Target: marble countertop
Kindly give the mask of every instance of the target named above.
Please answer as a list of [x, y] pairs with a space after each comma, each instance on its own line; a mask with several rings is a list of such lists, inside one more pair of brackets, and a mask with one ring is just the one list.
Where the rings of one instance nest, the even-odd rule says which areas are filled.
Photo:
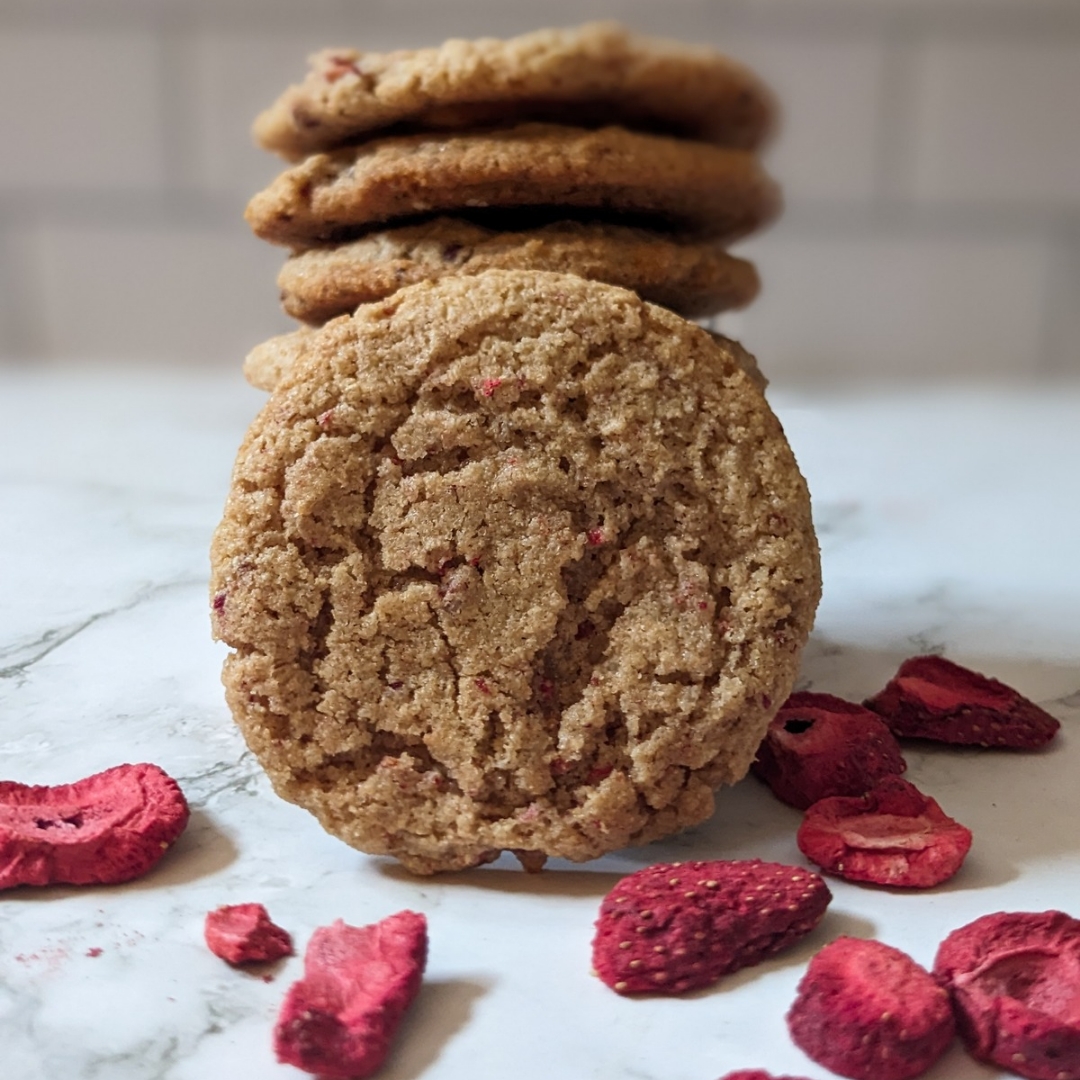
[[[34, 783], [63, 783], [124, 761], [155, 761], [179, 780], [194, 809], [188, 831], [155, 870], [137, 882], [117, 887], [19, 889], [0, 894], [0, 1075], [11, 1080], [261, 1080], [302, 1074], [274, 1063], [269, 1036], [280, 1000], [302, 966], [298, 956], [256, 976], [233, 970], [210, 954], [201, 939], [204, 914], [220, 904], [260, 900], [303, 948], [313, 929], [339, 918], [360, 925], [408, 906], [429, 915], [432, 952], [426, 982], [382, 1077], [711, 1080], [739, 1067], [826, 1078], [788, 1039], [783, 1018], [808, 958], [838, 933], [877, 937], [928, 964], [946, 932], [990, 910], [1062, 908], [1080, 916], [1080, 481], [1080, 386], [1039, 390], [1014, 387], [771, 396], [812, 487], [823, 549], [825, 592], [814, 636], [805, 654], [800, 685], [859, 699], [878, 689], [907, 655], [936, 650], [1011, 683], [1064, 721], [1061, 735], [1047, 751], [1027, 755], [934, 749], [909, 750], [909, 777], [976, 833], [971, 856], [959, 876], [943, 887], [914, 895], [833, 882], [834, 901], [821, 927], [796, 949], [685, 999], [623, 1000], [589, 974], [589, 944], [598, 903], [620, 874], [658, 860], [755, 856], [802, 864], [793, 837], [799, 818], [752, 779], [722, 793], [714, 820], [675, 839], [578, 867], [562, 863], [529, 877], [509, 861], [441, 879], [413, 880], [389, 862], [358, 854], [324, 833], [310, 815], [277, 799], [230, 722], [217, 677], [224, 650], [209, 640], [206, 589], [208, 541], [222, 506], [234, 450], [262, 399], [235, 374], [114, 372], [86, 370], [0, 373], [0, 777]], [[955, 1047], [927, 1076], [963, 1080], [998, 1076]]]

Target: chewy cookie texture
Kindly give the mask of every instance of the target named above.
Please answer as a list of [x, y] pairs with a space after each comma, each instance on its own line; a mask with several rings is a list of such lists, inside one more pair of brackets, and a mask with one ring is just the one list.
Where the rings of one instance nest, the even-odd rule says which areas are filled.
[[560, 125], [532, 123], [503, 128], [473, 130], [437, 138], [428, 133], [383, 138], [331, 152], [315, 154], [285, 172], [249, 202], [245, 216], [258, 237], [275, 243], [300, 246], [351, 239], [366, 229], [419, 214], [485, 209], [557, 208], [567, 214], [615, 215], [686, 233], [697, 238], [737, 239], [773, 220], [779, 208], [779, 192], [752, 153], [609, 126], [594, 130]]
[[451, 40], [438, 47], [378, 54], [350, 49], [327, 49], [311, 57], [311, 70], [301, 84], [292, 86], [255, 121], [255, 137], [261, 146], [295, 160], [310, 153], [361, 140], [387, 129], [454, 129], [528, 120], [590, 124], [616, 123], [744, 149], [756, 148], [771, 128], [775, 111], [770, 93], [753, 74], [730, 59], [712, 51], [630, 33], [616, 23], [591, 23], [575, 29], [544, 29], [504, 41], [488, 38], [475, 41]]
[[316, 331], [245, 437], [212, 551], [214, 632], [233, 648], [223, 675], [233, 715], [281, 795], [311, 810], [328, 830], [364, 851], [393, 855], [419, 874], [472, 866], [512, 849], [530, 866], [552, 855], [581, 861], [694, 824], [712, 813], [714, 788], [743, 777], [777, 705], [789, 693], [819, 595], [819, 567], [806, 489], [776, 418], [737, 361], [741, 350], [627, 291], [562, 273], [491, 271], [420, 283]]
[[597, 222], [560, 221], [545, 225], [523, 220], [521, 229], [496, 230], [459, 217], [442, 217], [424, 223], [374, 231], [350, 243], [302, 251], [287, 260], [277, 279], [286, 313], [309, 324], [320, 324], [335, 316], [352, 312], [361, 303], [379, 300], [408, 284], [453, 274], [475, 274], [488, 269], [530, 269], [567, 272], [631, 289], [646, 299], [689, 317], [742, 306], [754, 299], [760, 285], [753, 264], [728, 254], [714, 243], [679, 240], [651, 230]]
[[[304, 326], [295, 331], [272, 338], [253, 349], [244, 360], [244, 376], [250, 384], [258, 389], [271, 391], [303, 358], [309, 350], [318, 350], [321, 339], [312, 327]], [[740, 349], [734, 353], [734, 360], [760, 390], [765, 391], [768, 382], [760, 371], [753, 356]], [[712, 337], [726, 346], [726, 342], [718, 335], [709, 333]]]

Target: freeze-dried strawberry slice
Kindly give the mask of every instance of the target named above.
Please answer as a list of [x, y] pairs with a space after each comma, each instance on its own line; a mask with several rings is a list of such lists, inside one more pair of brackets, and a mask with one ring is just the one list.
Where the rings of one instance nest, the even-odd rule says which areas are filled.
[[620, 994], [650, 993], [677, 994], [711, 985], [723, 975], [754, 964], [798, 941], [818, 924], [832, 896], [820, 875], [797, 867], [751, 860], [657, 864], [624, 877], [602, 902], [593, 943], [593, 966], [602, 980]]
[[740, 1070], [725, 1075], [719, 1080], [806, 1080], [806, 1078], [787, 1076], [777, 1076], [762, 1070]]
[[1080, 921], [1058, 910], [1038, 913], [998, 913], [984, 916], [949, 934], [939, 947], [933, 971], [951, 992], [961, 1037], [974, 1057], [1035, 1080], [1080, 1080]]
[[830, 795], [861, 795], [884, 777], [904, 773], [906, 765], [897, 742], [886, 724], [874, 713], [856, 704], [828, 694], [797, 691], [787, 699], [771, 723], [752, 765], [752, 771], [767, 784], [779, 799], [801, 810]]
[[36, 786], [0, 781], [0, 889], [24, 885], [121, 883], [141, 876], [154, 866], [182, 832], [190, 816], [187, 802], [177, 783], [155, 764], [123, 764], [67, 785]]
[[391, 1042], [405, 1012], [419, 991], [427, 954], [427, 930], [425, 916], [405, 910], [365, 927], [353, 927], [340, 920], [315, 931], [304, 955], [304, 978], [292, 985], [284, 1001], [273, 1035], [277, 1060], [323, 1077], [350, 1080], [368, 1077], [378, 1070], [388, 1055]]
[[851, 881], [903, 887], [924, 888], [939, 884], [957, 873], [972, 843], [972, 832], [943, 812], [937, 802], [900, 777], [889, 777], [863, 796], [827, 798], [808, 808], [797, 834], [797, 844], [805, 856], [826, 871]]
[[233, 965], [276, 960], [294, 953], [289, 933], [271, 921], [265, 907], [258, 903], [245, 903], [220, 907], [206, 915], [204, 930], [205, 943], [215, 955]]
[[932, 740], [955, 744], [1018, 749], [1036, 749], [1048, 743], [1060, 728], [1059, 721], [1016, 691], [1002, 683], [938, 656], [919, 656], [905, 661], [882, 691], [865, 702], [866, 706], [882, 717], [897, 736]]
[[819, 951], [810, 962], [786, 1019], [794, 1042], [816, 1062], [841, 1075], [859, 1080], [904, 1080], [921, 1075], [942, 1055], [956, 1031], [948, 995], [931, 974], [902, 952], [877, 941], [840, 937]]

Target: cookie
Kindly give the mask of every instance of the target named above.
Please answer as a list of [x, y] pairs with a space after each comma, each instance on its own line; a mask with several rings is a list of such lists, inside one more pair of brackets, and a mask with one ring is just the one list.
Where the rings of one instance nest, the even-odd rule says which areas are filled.
[[436, 48], [380, 54], [332, 48], [313, 55], [306, 80], [289, 88], [273, 106], [258, 117], [253, 131], [258, 144], [293, 160], [393, 129], [457, 129], [528, 120], [570, 122], [588, 127], [616, 123], [640, 130], [657, 131], [749, 150], [759, 145], [772, 125], [776, 111], [771, 94], [750, 71], [714, 51], [631, 34], [615, 23], [595, 23], [568, 30], [542, 30], [508, 40], [449, 41]]
[[308, 346], [317, 340], [312, 327], [304, 326], [295, 331], [276, 336], [254, 347], [247, 355], [243, 364], [243, 373], [249, 384], [258, 389], [272, 391], [278, 383], [297, 363], [304, 354]]
[[[258, 345], [249, 352], [243, 364], [243, 373], [249, 384], [258, 389], [271, 392], [284, 377], [300, 362], [309, 349], [317, 350], [321, 340], [314, 327], [305, 325], [292, 332], [276, 336]], [[753, 355], [741, 349], [735, 349], [733, 356], [734, 360], [758, 389], [764, 392], [769, 382], [761, 372]], [[706, 331], [722, 347], [727, 347], [728, 343], [719, 335]]]
[[582, 861], [698, 823], [712, 814], [715, 788], [743, 777], [774, 711], [789, 692], [820, 593], [819, 564], [807, 492], [779, 423], [735, 359], [740, 349], [628, 291], [569, 275], [517, 270], [419, 283], [313, 332], [314, 344], [276, 389], [244, 438], [212, 550], [212, 615], [215, 635], [233, 648], [222, 673], [232, 714], [280, 795], [312, 811], [328, 831], [365, 852], [394, 856], [416, 873], [476, 866], [509, 849], [533, 867], [549, 855]]
[[507, 232], [490, 229], [463, 219], [445, 217], [415, 225], [369, 233], [350, 243], [305, 251], [289, 259], [277, 279], [286, 313], [300, 320], [318, 324], [355, 309], [358, 304], [380, 300], [405, 285], [450, 274], [474, 274], [487, 269], [526, 269], [566, 272], [632, 289], [645, 299], [691, 317], [705, 316], [750, 303], [760, 286], [754, 266], [711, 243], [687, 241], [652, 231], [602, 223], [558, 222], [532, 230]]
[[565, 218], [567, 209], [612, 215], [632, 215], [663, 227], [704, 237], [731, 240], [769, 221], [779, 209], [779, 192], [751, 153], [611, 127], [595, 130], [546, 124], [522, 124], [512, 128], [465, 132], [437, 139], [429, 134], [383, 138], [330, 153], [314, 155], [279, 176], [247, 205], [246, 218], [258, 237], [277, 243], [304, 247], [351, 238], [377, 224], [420, 214], [483, 208], [510, 209], [540, 206]]

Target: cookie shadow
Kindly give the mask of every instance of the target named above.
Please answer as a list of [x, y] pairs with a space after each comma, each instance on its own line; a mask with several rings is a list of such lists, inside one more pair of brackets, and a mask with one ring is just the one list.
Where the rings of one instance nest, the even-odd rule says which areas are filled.
[[[484, 867], [442, 874], [435, 879], [441, 888], [471, 888], [514, 895], [600, 898], [608, 893], [626, 872], [598, 870], [595, 863], [587, 869], [559, 859], [551, 859], [542, 871], [530, 873], [518, 868], [512, 856], [504, 855], [496, 862]], [[378, 863], [378, 872], [392, 880], [415, 884], [417, 878], [397, 863], [388, 861]]]
[[802, 818], [801, 812], [782, 803], [752, 774], [735, 784], [717, 791], [714, 814], [700, 824], [645, 846], [627, 849], [619, 853], [619, 858], [632, 864], [627, 871], [662, 862], [728, 860], [756, 858], [793, 865], [808, 865], [795, 844], [795, 835]]
[[454, 1036], [468, 1024], [476, 1002], [494, 986], [494, 980], [482, 977], [470, 979], [437, 979], [425, 980], [395, 1039], [395, 1049], [386, 1065], [379, 1072], [379, 1077], [388, 1080], [408, 1080], [425, 1075], [438, 1059]]

